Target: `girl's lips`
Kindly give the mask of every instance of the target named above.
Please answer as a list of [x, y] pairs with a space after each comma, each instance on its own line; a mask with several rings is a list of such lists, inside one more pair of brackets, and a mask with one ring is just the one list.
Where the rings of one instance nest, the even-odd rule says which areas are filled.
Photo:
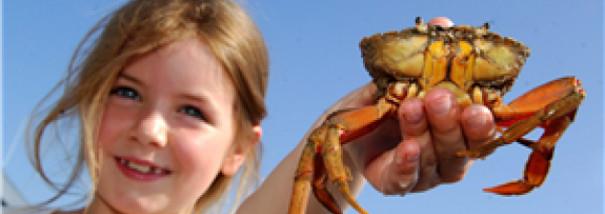
[[135, 180], [142, 181], [154, 181], [158, 179], [162, 178], [171, 174], [170, 170], [160, 167], [148, 161], [133, 158], [123, 157], [115, 157], [116, 163], [121, 172], [127, 177]]

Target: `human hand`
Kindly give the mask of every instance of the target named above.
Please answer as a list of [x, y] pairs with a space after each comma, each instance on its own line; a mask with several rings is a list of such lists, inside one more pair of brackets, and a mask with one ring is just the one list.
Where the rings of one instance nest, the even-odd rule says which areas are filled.
[[[448, 183], [460, 181], [468, 169], [473, 160], [454, 156], [457, 151], [478, 147], [495, 135], [495, 125], [492, 114], [484, 105], [473, 105], [463, 108], [456, 104], [456, 98], [448, 91], [444, 89], [435, 89], [428, 92], [423, 99], [410, 99], [401, 103], [396, 118], [389, 118], [382, 122], [375, 130], [344, 146], [345, 153], [352, 162], [351, 171], [361, 173], [374, 188], [387, 195], [401, 195], [411, 192], [424, 191], [443, 183]], [[340, 100], [330, 111], [334, 111], [339, 109], [356, 108], [373, 104], [376, 87], [372, 84], [368, 84]]]

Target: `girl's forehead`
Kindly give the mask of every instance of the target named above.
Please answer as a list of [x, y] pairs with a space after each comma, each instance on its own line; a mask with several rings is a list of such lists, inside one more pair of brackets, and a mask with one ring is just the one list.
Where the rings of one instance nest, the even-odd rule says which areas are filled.
[[230, 96], [230, 100], [233, 100], [234, 90], [232, 83], [222, 65], [209, 48], [202, 40], [195, 38], [187, 38], [173, 42], [158, 49], [142, 57], [135, 60], [125, 68], [124, 75], [132, 76], [139, 78], [150, 86], [166, 90], [179, 91], [196, 94], [201, 93], [211, 93], [222, 96]]

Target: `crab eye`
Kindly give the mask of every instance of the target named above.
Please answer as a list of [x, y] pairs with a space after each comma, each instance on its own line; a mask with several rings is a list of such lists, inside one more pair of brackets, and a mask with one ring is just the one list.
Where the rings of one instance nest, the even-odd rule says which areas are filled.
[[422, 18], [419, 16], [415, 18], [415, 24], [418, 25], [422, 24], [423, 22]]

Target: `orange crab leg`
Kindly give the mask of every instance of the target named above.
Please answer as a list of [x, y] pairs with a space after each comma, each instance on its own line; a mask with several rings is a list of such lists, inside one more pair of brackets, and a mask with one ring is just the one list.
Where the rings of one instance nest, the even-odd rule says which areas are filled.
[[489, 188], [484, 189], [484, 191], [504, 195], [515, 195], [524, 194], [529, 192], [536, 187], [540, 186], [544, 181], [549, 169], [554, 150], [554, 146], [565, 130], [571, 122], [570, 117], [563, 117], [554, 121], [553, 121], [545, 128], [545, 132], [538, 142], [530, 145], [533, 150], [526, 165], [523, 179], [515, 181]]
[[[360, 213], [367, 213], [355, 200], [352, 195], [349, 188], [348, 183], [350, 176], [346, 168], [343, 163], [341, 145], [347, 142], [371, 131], [385, 117], [396, 112], [397, 106], [382, 99], [375, 105], [361, 108], [353, 110], [338, 112], [332, 115], [318, 128], [313, 131], [309, 137], [309, 141], [304, 149], [297, 169], [289, 211], [290, 214], [299, 214], [306, 213], [306, 207], [308, 203], [308, 198], [310, 194], [311, 182], [315, 182], [314, 187], [316, 196], [324, 206], [334, 213], [339, 213], [334, 211], [334, 207], [338, 207], [334, 199], [325, 189], [321, 183], [324, 179], [322, 179], [324, 166], [330, 182], [335, 183], [345, 200]], [[316, 159], [315, 153], [321, 153], [321, 157], [319, 160], [323, 159], [323, 165], [315, 163]]]
[[322, 156], [316, 156], [315, 160], [315, 172], [313, 176], [313, 191], [314, 195], [318, 200], [326, 208], [331, 212], [335, 214], [342, 214], [342, 210], [334, 198], [327, 190], [326, 182], [325, 165], [323, 164], [323, 160]]
[[313, 139], [313, 135], [323, 135], [320, 133], [315, 133], [326, 130], [324, 129], [317, 129], [309, 138], [309, 142], [305, 145], [297, 167], [289, 208], [289, 214], [301, 214], [306, 213], [306, 207], [308, 203], [311, 185], [311, 180], [313, 179], [313, 175], [315, 168], [313, 163], [316, 149], [317, 145], [316, 140]]
[[[518, 120], [526, 118], [534, 114], [547, 106], [552, 104], [569, 96], [576, 96], [573, 94], [584, 96], [584, 92], [580, 85], [579, 80], [573, 77], [566, 77], [554, 80], [535, 88], [521, 96], [517, 98], [507, 105], [494, 106], [492, 109], [497, 119], [500, 124], [511, 124]], [[566, 103], [558, 108], [567, 108], [576, 109], [578, 105], [574, 105], [571, 103]]]
[[565, 77], [547, 83], [534, 89], [519, 97], [507, 105], [494, 106], [492, 109], [499, 126], [509, 126], [500, 137], [473, 151], [463, 152], [472, 157], [484, 157], [491, 153], [495, 148], [502, 145], [511, 143], [516, 141], [537, 127], [546, 125], [550, 121], [563, 116], [571, 116], [572, 121], [576, 110], [582, 101], [585, 94], [578, 79], [571, 77]]
[[[533, 151], [527, 163], [524, 179], [495, 187], [486, 189], [486, 191], [504, 195], [510, 195], [523, 194], [528, 192], [535, 187], [540, 185], [546, 177], [556, 142], [571, 122], [579, 105], [585, 95], [578, 80], [572, 77], [566, 77], [545, 84], [529, 92], [515, 100], [506, 106], [497, 106], [493, 108], [495, 116], [500, 124], [511, 124], [507, 130], [503, 131], [501, 136], [474, 150], [460, 152], [461, 156], [480, 157], [484, 157], [494, 151], [497, 147], [517, 141], [531, 148]], [[544, 127], [545, 131], [539, 141], [532, 144], [527, 140], [522, 137], [534, 129], [539, 126]]]

